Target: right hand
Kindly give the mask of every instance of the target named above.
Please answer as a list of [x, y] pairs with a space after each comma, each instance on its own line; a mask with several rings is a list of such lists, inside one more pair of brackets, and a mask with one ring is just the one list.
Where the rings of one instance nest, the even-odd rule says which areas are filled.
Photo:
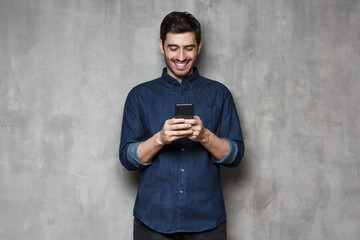
[[162, 146], [170, 143], [175, 140], [191, 135], [193, 133], [192, 126], [191, 124], [187, 123], [185, 123], [185, 119], [181, 118], [173, 118], [166, 121], [165, 122], [162, 129], [158, 134], [157, 144], [161, 145]]

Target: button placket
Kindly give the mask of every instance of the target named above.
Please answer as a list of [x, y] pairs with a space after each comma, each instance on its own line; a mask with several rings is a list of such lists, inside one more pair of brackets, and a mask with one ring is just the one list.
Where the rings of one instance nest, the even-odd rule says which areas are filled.
[[[179, 163], [179, 168], [178, 172], [179, 180], [179, 194], [183, 196], [185, 189], [184, 191], [185, 183], [185, 171], [184, 160], [181, 156]], [[179, 150], [181, 155], [185, 152], [184, 143], [182, 139], [181, 141], [181, 145]]]

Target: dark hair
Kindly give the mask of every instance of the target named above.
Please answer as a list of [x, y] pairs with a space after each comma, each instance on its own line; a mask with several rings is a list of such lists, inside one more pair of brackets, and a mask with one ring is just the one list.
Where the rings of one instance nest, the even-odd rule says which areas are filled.
[[160, 28], [160, 38], [164, 45], [164, 43], [166, 39], [166, 34], [170, 32], [172, 33], [176, 33], [195, 32], [196, 40], [198, 44], [200, 43], [201, 39], [201, 28], [200, 24], [196, 18], [191, 14], [187, 12], [172, 12], [165, 16], [165, 17], [162, 22]]

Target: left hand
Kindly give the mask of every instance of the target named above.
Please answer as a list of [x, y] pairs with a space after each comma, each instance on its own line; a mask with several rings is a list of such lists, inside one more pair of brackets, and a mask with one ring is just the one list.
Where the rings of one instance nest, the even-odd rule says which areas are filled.
[[205, 133], [206, 129], [203, 125], [202, 121], [199, 116], [194, 116], [194, 119], [185, 119], [185, 123], [188, 123], [192, 125], [191, 129], [193, 130], [192, 134], [187, 137], [192, 140], [197, 142], [201, 142], [204, 141], [205, 137]]
[[229, 153], [230, 149], [229, 143], [225, 140], [218, 137], [208, 129], [204, 127], [202, 121], [198, 116], [194, 116], [194, 119], [185, 119], [185, 123], [191, 124], [191, 128], [192, 132], [191, 134], [187, 135], [188, 138], [194, 141], [201, 143], [210, 153], [213, 156], [218, 160], [222, 159], [224, 157]]

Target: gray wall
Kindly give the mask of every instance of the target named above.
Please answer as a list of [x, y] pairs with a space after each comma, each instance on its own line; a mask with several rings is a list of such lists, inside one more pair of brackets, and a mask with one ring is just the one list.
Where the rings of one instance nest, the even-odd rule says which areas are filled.
[[174, 10], [190, 11], [202, 22], [204, 47], [198, 64], [201, 74], [225, 83], [233, 93], [241, 120], [246, 144], [245, 158], [238, 169], [222, 169], [224, 190], [228, 215], [228, 239], [357, 239], [360, 234], [360, 178], [359, 148], [360, 130], [359, 122], [360, 58], [360, 3], [356, 0], [330, 0], [214, 1], [210, 0], [184, 1], [64, 0], [0, 0], [0, 239], [132, 239], [132, 211], [136, 190], [138, 173], [128, 172], [120, 165], [117, 154], [124, 101], [129, 90], [137, 84], [158, 77], [164, 64], [157, 42], [160, 22], [167, 13]]

